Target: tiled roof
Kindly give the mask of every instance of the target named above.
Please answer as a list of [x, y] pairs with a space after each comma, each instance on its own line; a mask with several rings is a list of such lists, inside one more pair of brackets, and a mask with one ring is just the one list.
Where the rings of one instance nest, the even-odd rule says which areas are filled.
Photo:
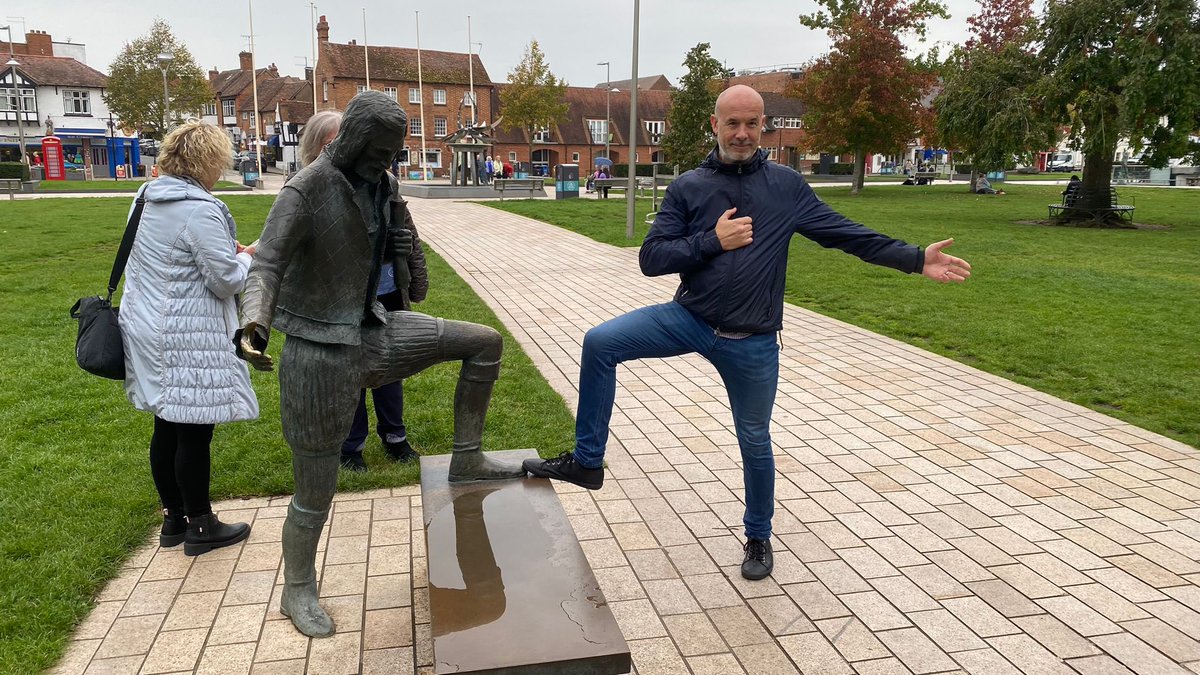
[[42, 86], [69, 86], [102, 88], [107, 86], [107, 76], [73, 58], [29, 55], [19, 55], [17, 69], [36, 84]]
[[778, 116], [791, 117], [800, 117], [806, 113], [806, 105], [801, 99], [772, 92], [761, 92], [764, 102], [764, 114], [768, 117]]
[[[311, 107], [312, 91], [308, 82], [291, 76], [286, 76], [258, 82], [259, 111], [273, 111], [279, 102], [293, 100], [307, 100]], [[253, 110], [253, 97], [247, 97], [238, 112]]]
[[[638, 78], [638, 87], [640, 91], [653, 90], [660, 90], [664, 91], [672, 89], [672, 85], [665, 76], [660, 74]], [[623, 79], [625, 80], [612, 81], [610, 86], [620, 89], [630, 89], [630, 79]], [[597, 84], [595, 88], [603, 90], [606, 84], [602, 82]]]
[[[369, 46], [370, 73], [371, 79], [405, 82], [418, 82], [417, 53], [415, 49], [397, 47]], [[423, 49], [421, 53], [421, 74], [424, 83], [469, 85], [471, 77], [467, 54]], [[320, 59], [328, 61], [320, 68], [327, 76], [364, 79], [366, 74], [364, 49], [362, 45], [331, 43], [327, 42], [320, 45]], [[474, 84], [492, 84], [478, 54], [472, 54]]]
[[[606, 97], [604, 89], [580, 87], [567, 87], [564, 98], [568, 106], [567, 120], [558, 125], [553, 137], [554, 142], [569, 144], [591, 144], [591, 139], [587, 119], [605, 119]], [[638, 95], [639, 121], [665, 121], [670, 107], [670, 92], [654, 90], [639, 90]], [[629, 120], [630, 94], [627, 90], [611, 94], [610, 105], [613, 137], [611, 142], [614, 146], [627, 144]], [[496, 138], [499, 143], [528, 143], [527, 136], [522, 129], [504, 130], [497, 128]], [[650, 145], [651, 141], [644, 125], [640, 125], [637, 143], [642, 146]], [[492, 106], [503, 114], [499, 101], [499, 93], [506, 85], [497, 85], [494, 90]]]
[[[239, 97], [247, 88], [252, 86], [252, 79], [250, 71], [238, 69], [219, 72], [211, 81], [212, 88], [216, 93], [218, 98]], [[257, 77], [260, 88], [266, 80], [278, 78], [278, 71], [272, 68], [258, 68]]]
[[280, 102], [280, 116], [284, 121], [305, 124], [313, 114], [313, 104], [311, 100], [306, 101], [300, 100], [290, 100]]

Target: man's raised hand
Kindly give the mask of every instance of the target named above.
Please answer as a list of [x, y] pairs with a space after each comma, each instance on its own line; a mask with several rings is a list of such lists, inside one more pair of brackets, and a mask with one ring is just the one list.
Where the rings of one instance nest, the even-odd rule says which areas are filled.
[[748, 216], [737, 218], [730, 217], [738, 210], [734, 207], [724, 212], [717, 222], [715, 230], [722, 247], [726, 251], [732, 250], [743, 247], [752, 243], [752, 219]]
[[948, 239], [929, 245], [924, 252], [925, 257], [922, 275], [941, 283], [961, 283], [971, 276], [971, 266], [966, 261], [942, 252], [943, 249], [953, 244], [954, 239]]

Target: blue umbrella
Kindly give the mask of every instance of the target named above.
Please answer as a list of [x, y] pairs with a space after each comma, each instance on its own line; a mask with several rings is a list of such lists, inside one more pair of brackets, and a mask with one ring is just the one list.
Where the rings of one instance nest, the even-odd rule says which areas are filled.
[[605, 157], [599, 157], [594, 159], [594, 164], [598, 166], [612, 166], [612, 161]]

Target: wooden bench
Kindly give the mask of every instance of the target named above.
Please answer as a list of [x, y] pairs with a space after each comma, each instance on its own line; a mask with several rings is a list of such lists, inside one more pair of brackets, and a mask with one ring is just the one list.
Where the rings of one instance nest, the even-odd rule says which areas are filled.
[[1105, 215], [1114, 214], [1122, 219], [1132, 223], [1132, 216], [1135, 206], [1131, 205], [1119, 205], [1117, 191], [1110, 186], [1104, 189], [1108, 192], [1108, 197], [1106, 206], [1083, 207], [1077, 204], [1081, 199], [1081, 190], [1065, 190], [1061, 204], [1048, 204], [1048, 217], [1053, 218], [1060, 215], [1085, 215], [1094, 220], [1101, 220]]
[[15, 193], [18, 193], [22, 191], [22, 180], [15, 178], [0, 178], [0, 191], [7, 192], [10, 199], [15, 199]]
[[913, 177], [914, 184], [919, 185], [932, 185], [938, 176], [938, 172], [928, 171], [918, 171], [913, 174]]
[[[619, 190], [625, 190], [628, 186], [628, 178], [593, 179], [593, 184], [595, 189], [605, 188]], [[635, 187], [638, 192], [638, 196], [645, 197], [645, 191], [653, 189], [654, 183], [654, 179], [649, 177], [636, 177], [635, 182]], [[607, 192], [602, 193], [607, 199]]]
[[506, 179], [502, 178], [493, 179], [492, 183], [493, 189], [500, 192], [502, 202], [506, 190], [528, 190], [530, 199], [534, 197], [536, 191], [543, 191], [545, 178], [510, 178]]

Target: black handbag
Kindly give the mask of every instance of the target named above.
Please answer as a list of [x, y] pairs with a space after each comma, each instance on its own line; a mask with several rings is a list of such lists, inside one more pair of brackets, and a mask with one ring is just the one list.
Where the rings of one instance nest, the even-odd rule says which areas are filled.
[[124, 380], [126, 373], [122, 337], [118, 321], [119, 308], [112, 305], [112, 298], [127, 263], [140, 221], [145, 203], [145, 197], [139, 194], [125, 231], [110, 275], [106, 297], [92, 296], [79, 299], [70, 310], [70, 316], [79, 322], [75, 353], [77, 363], [86, 372], [110, 379]]

